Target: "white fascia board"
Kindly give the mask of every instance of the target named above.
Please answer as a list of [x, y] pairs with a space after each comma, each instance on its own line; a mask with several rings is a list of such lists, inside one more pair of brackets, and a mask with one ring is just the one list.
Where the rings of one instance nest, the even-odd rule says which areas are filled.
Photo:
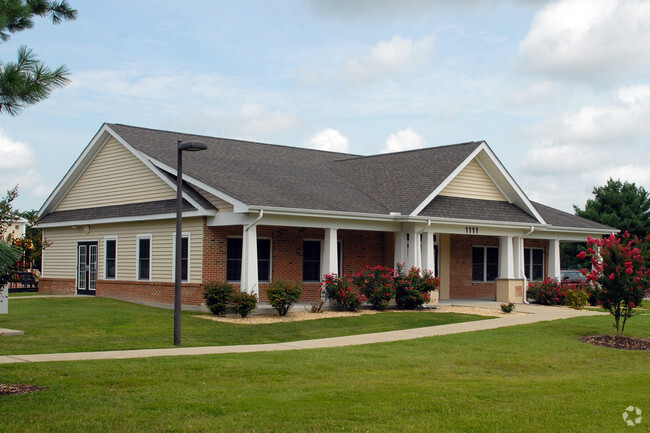
[[269, 207], [261, 206], [250, 206], [248, 210], [251, 211], [258, 211], [263, 210], [265, 215], [275, 214], [276, 215], [299, 216], [314, 217], [346, 219], [364, 220], [371, 221], [396, 221], [396, 216], [385, 214], [363, 213], [341, 211], [321, 210], [312, 209], [290, 208]]
[[[183, 173], [183, 180], [188, 183], [196, 186], [233, 205], [235, 212], [246, 212], [249, 210], [249, 206], [242, 202], [193, 177]], [[177, 170], [164, 163], [153, 158], [149, 158], [150, 162], [157, 167], [170, 173], [177, 175]]]
[[463, 162], [456, 167], [456, 168], [429, 196], [416, 207], [410, 215], [413, 216], [417, 216], [450, 182], [467, 166], [486, 145], [486, 143], [482, 142]]
[[102, 126], [82, 152], [71, 167], [46, 200], [40, 209], [37, 215], [39, 218], [47, 212], [54, 209], [61, 201], [90, 164], [109, 139], [114, 134], [105, 123]]
[[[176, 219], [176, 212], [170, 213], [152, 215], [125, 217], [120, 217], [84, 220], [75, 220], [40, 224], [34, 227], [39, 228], [65, 227], [69, 226], [90, 225], [131, 222], [140, 221], [148, 221], [170, 219]], [[182, 213], [182, 218], [201, 217], [207, 215], [199, 211], [187, 211]]]
[[[513, 189], [528, 211], [532, 215], [542, 224], [548, 224], [530, 201], [514, 179], [500, 161], [496, 155], [487, 144], [484, 142], [478, 147], [482, 150], [484, 150], [487, 156], [505, 178], [511, 188]], [[508, 199], [512, 201], [512, 198]]]
[[[168, 177], [161, 173], [150, 160], [148, 156], [137, 150], [133, 147], [120, 136], [107, 126], [107, 129], [116, 139], [119, 142], [155, 174], [175, 191], [176, 191], [176, 183], [171, 181]], [[183, 194], [183, 198], [186, 200], [196, 208], [202, 211], [206, 212], [208, 211], [188, 194]], [[183, 176], [184, 180], [185, 176]]]
[[513, 202], [510, 197], [503, 189], [499, 183], [493, 177], [489, 171], [479, 159], [476, 159], [476, 161], [481, 168], [482, 168], [484, 172], [493, 183], [499, 191], [504, 197], [508, 202], [512, 204]]

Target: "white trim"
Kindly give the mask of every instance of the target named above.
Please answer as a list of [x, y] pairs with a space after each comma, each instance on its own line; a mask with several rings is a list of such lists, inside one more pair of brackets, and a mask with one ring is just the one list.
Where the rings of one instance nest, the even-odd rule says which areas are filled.
[[[136, 270], [135, 281], [152, 281], [152, 265], [153, 247], [152, 234], [138, 234], [136, 237]], [[149, 239], [149, 260], [148, 279], [140, 279], [140, 239]]]
[[442, 182], [426, 197], [424, 201], [419, 204], [411, 213], [410, 216], [418, 216], [421, 211], [453, 180], [475, 157], [483, 148], [486, 143], [483, 141], [469, 156], [454, 169], [450, 175]]
[[479, 159], [474, 159], [477, 163], [492, 182], [493, 184], [499, 191], [508, 202], [512, 204], [513, 202], [499, 184], [493, 177], [483, 164]]
[[[188, 283], [190, 282], [191, 274], [190, 276], [191, 262], [191, 232], [182, 232], [182, 238], [187, 238], [188, 242], [187, 255], [188, 253], [187, 262], [187, 279], [184, 281], [181, 277], [181, 282]], [[174, 231], [173, 235], [172, 252], [172, 280], [170, 281], [175, 281], [176, 263], [176, 247], [175, 249], [176, 241], [176, 234]]]
[[[196, 186], [234, 206], [235, 212], [245, 212], [249, 210], [249, 206], [239, 200], [236, 199], [193, 177], [183, 172], [183, 181]], [[154, 158], [147, 156], [150, 163], [159, 168], [173, 174], [177, 175], [177, 170], [170, 166]]]
[[[105, 235], [104, 238], [104, 257], [103, 266], [104, 270], [103, 275], [105, 280], [117, 280], [118, 270], [118, 235]], [[106, 264], [107, 258], [107, 242], [112, 240], [116, 241], [115, 242], [115, 275], [112, 279], [107, 277], [107, 268]]]
[[104, 146], [111, 135], [105, 122], [72, 165], [47, 199], [37, 214], [39, 218], [50, 208], [54, 209], [63, 199], [94, 158]]
[[[117, 223], [143, 221], [151, 221], [169, 219], [176, 219], [176, 213], [166, 213], [164, 214], [146, 215], [142, 216], [122, 217], [107, 218], [83, 220], [74, 220], [59, 222], [39, 224], [34, 227], [38, 228], [45, 228], [62, 227], [79, 225], [102, 224]], [[196, 211], [187, 211], [182, 214], [183, 218], [201, 217], [206, 215]]]

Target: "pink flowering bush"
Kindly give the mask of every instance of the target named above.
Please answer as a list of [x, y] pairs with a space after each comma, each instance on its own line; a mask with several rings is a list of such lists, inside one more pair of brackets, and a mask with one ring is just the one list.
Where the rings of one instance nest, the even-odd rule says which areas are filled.
[[348, 311], [356, 311], [366, 299], [365, 296], [352, 289], [349, 279], [346, 277], [341, 277], [336, 274], [326, 274], [323, 279], [320, 285], [321, 294], [323, 294], [325, 298], [333, 301], [337, 309]]
[[565, 288], [556, 280], [552, 278], [547, 278], [540, 282], [533, 282], [529, 283], [528, 291], [528, 296], [532, 298], [534, 302], [543, 305], [563, 305], [566, 294]]
[[[621, 239], [613, 235], [602, 239], [588, 238], [588, 252], [582, 251], [577, 257], [591, 259], [592, 270], [582, 269], [581, 271], [587, 278], [591, 282], [598, 285], [600, 289], [597, 293], [597, 302], [610, 312], [614, 317], [617, 338], [623, 336], [626, 322], [634, 313], [634, 309], [640, 304], [650, 288], [650, 270], [648, 266], [648, 249], [649, 237], [642, 243], [636, 238], [629, 240], [630, 236], [626, 231]], [[600, 247], [600, 252], [596, 251], [595, 247]]]
[[430, 271], [425, 270], [421, 272], [419, 268], [413, 267], [406, 273], [401, 265], [398, 265], [397, 273], [398, 275], [395, 280], [396, 290], [396, 302], [398, 307], [404, 309], [414, 309], [421, 308], [423, 304], [430, 301], [430, 296], [429, 292], [439, 289], [439, 278], [434, 277]]
[[360, 291], [368, 300], [375, 310], [385, 310], [388, 306], [390, 301], [395, 295], [395, 285], [394, 276], [395, 272], [393, 269], [375, 265], [374, 269], [367, 266], [364, 270], [353, 277], [352, 282], [358, 287]]

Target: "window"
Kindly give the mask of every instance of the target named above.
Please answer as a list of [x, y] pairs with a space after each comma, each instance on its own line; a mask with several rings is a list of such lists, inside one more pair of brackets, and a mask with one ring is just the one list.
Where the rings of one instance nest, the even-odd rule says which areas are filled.
[[524, 248], [524, 270], [526, 278], [530, 280], [543, 280], [544, 276], [544, 250], [541, 248]]
[[[189, 260], [190, 238], [190, 233], [183, 233], [181, 240], [181, 281], [185, 282], [189, 281]], [[176, 235], [174, 232], [173, 241], [173, 247], [174, 251], [173, 256], [173, 276], [175, 280], [176, 264]]]
[[117, 238], [105, 238], [105, 256], [104, 279], [116, 279], [117, 263]]
[[[242, 238], [227, 238], [227, 254], [226, 277], [227, 281], [241, 281], [242, 245]], [[271, 277], [271, 239], [263, 239], [257, 238], [258, 276], [259, 281], [270, 281]]]
[[479, 282], [494, 281], [498, 276], [498, 255], [499, 257], [498, 247], [473, 247], [472, 254], [472, 280]]
[[138, 280], [144, 280], [146, 281], [150, 280], [151, 256], [151, 236], [138, 236], [138, 267], [137, 272]]
[[320, 269], [321, 261], [321, 241], [317, 240], [303, 240], [303, 281], [309, 282], [310, 281], [320, 281], [321, 277]]

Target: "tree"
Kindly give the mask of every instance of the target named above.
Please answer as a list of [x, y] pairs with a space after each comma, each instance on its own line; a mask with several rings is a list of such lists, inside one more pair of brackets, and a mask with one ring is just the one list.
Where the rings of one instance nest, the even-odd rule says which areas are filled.
[[650, 287], [650, 270], [647, 265], [650, 237], [641, 243], [635, 236], [631, 241], [629, 233], [625, 232], [622, 239], [612, 234], [608, 237], [601, 239], [588, 238], [588, 251], [579, 253], [580, 258], [590, 258], [593, 265], [591, 271], [585, 268], [581, 271], [592, 283], [597, 283], [599, 288], [597, 294], [598, 302], [614, 316], [616, 332], [616, 338], [623, 337], [626, 321], [634, 315], [634, 309], [641, 304]]
[[632, 235], [642, 238], [650, 231], [650, 195], [642, 186], [638, 187], [633, 183], [623, 182], [610, 178], [605, 185], [593, 189], [594, 198], [587, 200], [584, 211], [574, 205], [575, 215], [617, 228], [622, 232], [626, 231]]
[[18, 186], [15, 187], [7, 191], [6, 195], [0, 199], [0, 234], [4, 233], [4, 231], [19, 217], [13, 209], [12, 203], [18, 195]]
[[[18, 51], [18, 57], [17, 62], [0, 63], [0, 112], [15, 116], [24, 108], [47, 98], [53, 89], [65, 86], [69, 81], [68, 77], [69, 73], [65, 65], [52, 70], [37, 60], [31, 49], [21, 45]], [[44, 17], [49, 16], [54, 24], [58, 24], [65, 20], [75, 20], [77, 15], [77, 10], [71, 9], [66, 0], [57, 1], [53, 0], [0, 0], [0, 39], [4, 42], [10, 39], [10, 35], [34, 27], [33, 17], [37, 16]]]

